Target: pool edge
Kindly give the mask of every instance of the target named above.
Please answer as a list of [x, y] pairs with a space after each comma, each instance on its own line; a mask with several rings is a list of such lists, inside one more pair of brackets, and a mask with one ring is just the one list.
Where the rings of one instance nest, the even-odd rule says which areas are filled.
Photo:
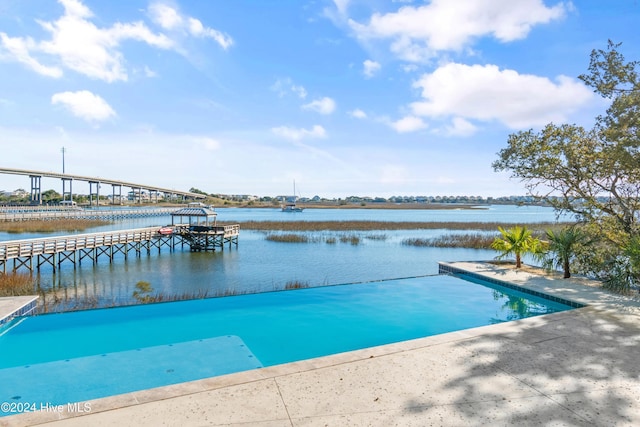
[[487, 277], [500, 277], [500, 281], [509, 279], [509, 283], [524, 287], [521, 283], [527, 283], [526, 288], [539, 292], [543, 289], [554, 297], [572, 300], [584, 306], [582, 308], [492, 325], [484, 326], [391, 344], [379, 346], [274, 366], [145, 390], [88, 401], [91, 407], [91, 413], [77, 413], [66, 411], [55, 413], [38, 412], [14, 415], [0, 418], [0, 425], [35, 425], [80, 416], [93, 414], [210, 391], [270, 379], [275, 379], [282, 376], [323, 369], [372, 358], [390, 356], [407, 351], [431, 347], [439, 344], [466, 340], [476, 337], [516, 331], [522, 328], [546, 322], [560, 321], [567, 316], [573, 316], [577, 312], [588, 314], [592, 311], [629, 309], [640, 310], [640, 301], [635, 300], [606, 292], [600, 287], [585, 284], [584, 278], [568, 279], [547, 278], [523, 271], [506, 270], [498, 266], [483, 262], [458, 262], [448, 264], [469, 273], [480, 274], [483, 281]]

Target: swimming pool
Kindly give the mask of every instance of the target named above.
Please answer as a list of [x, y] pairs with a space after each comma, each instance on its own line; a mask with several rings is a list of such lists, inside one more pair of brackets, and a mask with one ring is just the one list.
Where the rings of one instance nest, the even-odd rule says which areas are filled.
[[36, 316], [22, 319], [0, 330], [0, 401], [59, 404], [82, 401], [128, 392], [375, 346], [570, 309], [565, 305], [484, 282], [476, 283], [449, 276], [432, 276], [370, 283], [333, 286], [209, 299]]

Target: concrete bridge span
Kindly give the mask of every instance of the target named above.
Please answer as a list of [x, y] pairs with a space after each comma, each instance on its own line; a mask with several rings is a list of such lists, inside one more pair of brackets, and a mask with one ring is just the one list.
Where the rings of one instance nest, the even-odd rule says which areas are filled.
[[62, 196], [64, 202], [73, 201], [73, 195], [72, 184], [74, 180], [89, 183], [89, 201], [92, 206], [95, 197], [96, 205], [98, 202], [100, 193], [99, 192], [101, 184], [112, 185], [112, 200], [115, 201], [117, 196], [121, 201], [122, 197], [122, 187], [131, 188], [135, 195], [137, 191], [138, 202], [140, 202], [143, 190], [149, 191], [150, 196], [155, 195], [157, 202], [158, 194], [162, 192], [165, 196], [172, 197], [177, 197], [197, 199], [205, 199], [204, 195], [196, 193], [181, 191], [143, 184], [134, 183], [118, 180], [99, 177], [92, 177], [52, 172], [29, 170], [6, 168], [0, 168], [0, 174], [8, 174], [29, 176], [31, 181], [31, 188], [30, 199], [32, 203], [42, 204], [42, 189], [41, 182], [42, 178], [56, 178], [62, 180], [63, 188]]

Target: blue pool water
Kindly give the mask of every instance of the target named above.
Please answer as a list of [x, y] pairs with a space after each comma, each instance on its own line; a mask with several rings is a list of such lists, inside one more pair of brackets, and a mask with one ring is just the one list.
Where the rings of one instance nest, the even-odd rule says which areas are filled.
[[344, 285], [208, 299], [47, 315], [25, 318], [0, 330], [0, 401], [60, 404], [87, 400], [127, 392], [375, 346], [570, 309], [568, 306], [486, 283], [475, 283], [449, 276], [431, 276], [372, 283]]

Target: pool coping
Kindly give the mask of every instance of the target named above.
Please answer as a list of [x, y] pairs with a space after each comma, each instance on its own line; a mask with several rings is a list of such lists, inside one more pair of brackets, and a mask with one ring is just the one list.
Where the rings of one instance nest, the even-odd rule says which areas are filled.
[[86, 403], [91, 412], [77, 412], [78, 406], [66, 407], [59, 411], [26, 413], [0, 418], [0, 425], [4, 426], [33, 425], [133, 407], [147, 403], [161, 401], [246, 384], [256, 383], [263, 380], [329, 368], [383, 356], [391, 356], [409, 351], [423, 349], [446, 343], [456, 342], [500, 331], [514, 331], [524, 326], [533, 326], [549, 321], [558, 321], [572, 316], [574, 312], [621, 310], [640, 315], [640, 301], [608, 292], [599, 287], [597, 282], [582, 278], [560, 280], [557, 276], [536, 274], [529, 272], [510, 269], [500, 265], [482, 262], [439, 263], [458, 272], [469, 273], [484, 280], [490, 279], [498, 281], [502, 286], [505, 281], [515, 288], [530, 293], [543, 293], [548, 296], [575, 302], [583, 307], [567, 311], [443, 334], [311, 359], [242, 372], [112, 396], [79, 403], [80, 407]]
[[27, 296], [20, 296], [0, 297], [0, 328], [15, 318], [15, 317], [28, 315], [35, 310], [39, 296], [35, 295], [31, 295]]

